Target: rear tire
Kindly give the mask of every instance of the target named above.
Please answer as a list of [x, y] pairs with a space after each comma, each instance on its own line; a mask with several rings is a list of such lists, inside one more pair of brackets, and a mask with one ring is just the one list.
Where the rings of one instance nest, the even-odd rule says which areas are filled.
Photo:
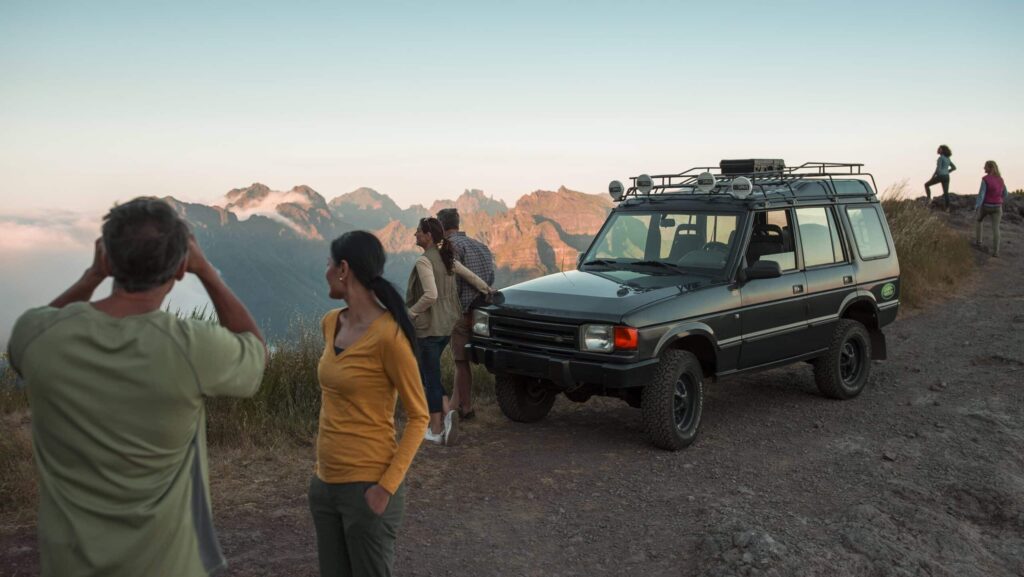
[[646, 432], [652, 443], [659, 448], [674, 451], [687, 447], [696, 440], [701, 418], [703, 399], [703, 370], [697, 357], [688, 351], [668, 350], [663, 353], [652, 381], [643, 388], [641, 399], [642, 418]]
[[826, 397], [843, 400], [854, 398], [860, 394], [869, 379], [871, 364], [871, 340], [867, 329], [859, 322], [847, 319], [838, 321], [833, 333], [828, 352], [814, 363], [815, 381], [820, 392]]
[[495, 376], [495, 391], [497, 402], [503, 414], [510, 419], [517, 422], [533, 422], [543, 419], [549, 412], [555, 400], [556, 392], [546, 387], [540, 379], [508, 374], [500, 374]]

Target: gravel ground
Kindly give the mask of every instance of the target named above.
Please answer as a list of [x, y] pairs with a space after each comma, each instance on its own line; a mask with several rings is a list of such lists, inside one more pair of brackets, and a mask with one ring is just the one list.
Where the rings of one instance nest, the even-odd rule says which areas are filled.
[[[579, 406], [561, 397], [546, 421], [528, 425], [508, 422], [493, 405], [478, 408], [479, 418], [465, 425], [457, 448], [425, 447], [410, 472], [407, 512], [398, 543], [396, 574], [409, 576], [568, 575], [780, 576], [843, 575], [888, 576], [1024, 576], [1024, 323], [1024, 235], [1018, 226], [1004, 226], [1004, 252], [998, 260], [978, 253], [979, 273], [968, 288], [918, 313], [906, 315], [888, 329], [890, 360], [876, 363], [865, 393], [851, 401], [830, 401], [816, 393], [810, 366], [806, 364], [707, 385], [701, 436], [691, 448], [674, 454], [656, 450], [644, 439], [639, 412], [615, 400], [595, 399]], [[228, 575], [316, 575], [315, 549], [305, 492], [312, 466], [312, 447], [279, 450], [217, 450], [212, 453], [215, 511], [221, 540], [232, 565]], [[0, 575], [32, 575], [37, 565], [31, 526], [2, 532]]]

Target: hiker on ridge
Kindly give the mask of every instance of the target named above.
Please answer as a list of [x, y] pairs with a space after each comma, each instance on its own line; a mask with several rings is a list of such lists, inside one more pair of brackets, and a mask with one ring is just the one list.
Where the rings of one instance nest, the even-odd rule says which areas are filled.
[[950, 181], [950, 173], [956, 170], [956, 166], [951, 161], [952, 150], [944, 144], [938, 147], [937, 151], [938, 157], [936, 163], [936, 168], [932, 176], [925, 184], [925, 190], [927, 198], [930, 204], [931, 198], [930, 186], [937, 184], [941, 184], [943, 192], [943, 198], [945, 206], [945, 211], [948, 212], [950, 207], [948, 194]]
[[1000, 226], [1003, 204], [1007, 197], [1008, 193], [1005, 183], [1001, 176], [999, 168], [995, 161], [990, 160], [985, 162], [983, 169], [987, 176], [982, 178], [979, 193], [974, 207], [977, 212], [976, 225], [976, 236], [975, 247], [984, 248], [982, 241], [982, 230], [983, 222], [986, 218], [990, 218], [992, 222], [992, 246], [991, 253], [993, 257], [999, 257], [1000, 239]]

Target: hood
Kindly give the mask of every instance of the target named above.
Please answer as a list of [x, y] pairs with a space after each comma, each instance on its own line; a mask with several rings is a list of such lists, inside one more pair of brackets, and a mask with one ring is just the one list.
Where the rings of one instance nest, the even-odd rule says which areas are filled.
[[562, 321], [587, 321], [620, 322], [623, 316], [637, 309], [661, 300], [698, 289], [709, 284], [710, 279], [698, 276], [650, 274], [633, 270], [615, 270], [573, 271], [549, 275], [500, 290], [502, 297], [488, 310], [493, 313], [512, 316], [544, 318]]

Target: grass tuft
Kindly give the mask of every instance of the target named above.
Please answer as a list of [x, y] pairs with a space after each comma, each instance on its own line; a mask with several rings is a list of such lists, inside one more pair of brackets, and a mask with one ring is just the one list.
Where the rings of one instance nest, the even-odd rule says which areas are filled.
[[18, 387], [15, 372], [3, 362], [3, 368], [0, 372], [0, 514], [6, 521], [11, 520], [8, 516], [14, 515], [13, 521], [17, 522], [34, 510], [37, 496], [34, 466], [32, 453], [30, 423], [27, 395], [24, 389]]
[[968, 237], [952, 228], [923, 203], [909, 198], [907, 181], [903, 181], [886, 189], [881, 196], [883, 206], [896, 247], [901, 273], [901, 304], [911, 307], [920, 307], [931, 298], [948, 293], [971, 274], [975, 264]]

